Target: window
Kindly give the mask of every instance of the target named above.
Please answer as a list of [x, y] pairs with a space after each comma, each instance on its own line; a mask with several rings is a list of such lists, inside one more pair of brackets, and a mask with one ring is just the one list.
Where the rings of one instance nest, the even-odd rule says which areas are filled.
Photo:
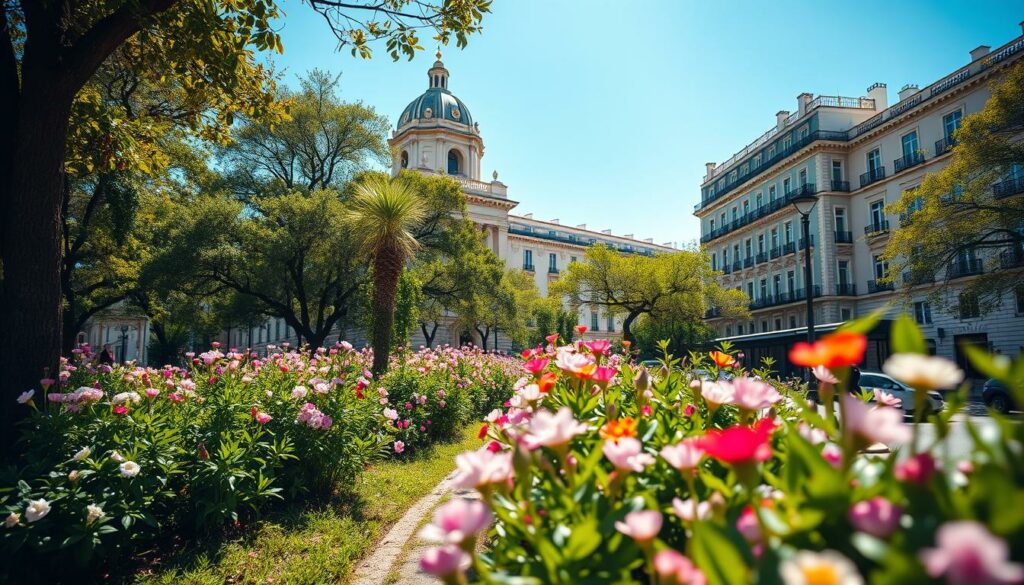
[[969, 293], [961, 293], [959, 297], [959, 315], [961, 319], [975, 318], [980, 316], [980, 309], [978, 297], [976, 295]]
[[835, 228], [836, 232], [847, 232], [847, 226], [845, 208], [838, 207], [834, 209], [835, 224]]
[[716, 219], [712, 218], [709, 221], [709, 230], [710, 232], [714, 232], [715, 228], [715, 220]]
[[776, 199], [776, 189], [775, 185], [771, 185], [770, 187], [769, 185], [769, 198], [770, 202], [774, 202]]
[[448, 174], [451, 175], [457, 175], [461, 173], [461, 155], [457, 150], [453, 149], [448, 152], [447, 160]]
[[785, 241], [787, 244], [792, 243], [793, 239], [793, 235], [792, 222], [785, 222], [784, 227], [785, 237]]
[[756, 203], [756, 206], [759, 210], [763, 205], [763, 193], [759, 192], [756, 195], [755, 199]]
[[755, 298], [754, 295], [754, 283], [752, 282], [748, 282], [747, 285], [747, 294], [748, 298], [752, 300]]
[[734, 206], [731, 210], [731, 217], [734, 224], [737, 220], [738, 214], [738, 208]]
[[752, 162], [752, 167], [756, 169], [756, 168], [760, 167], [761, 163], [761, 154], [759, 153], [753, 157]]
[[775, 321], [775, 330], [781, 330], [782, 328], [782, 319], [780, 318], [776, 318]]
[[591, 324], [590, 329], [593, 331], [599, 331], [599, 316], [597, 310], [591, 310]]
[[791, 270], [787, 272], [787, 291], [792, 292], [796, 289], [795, 283], [795, 271]]
[[885, 203], [883, 199], [870, 203], [870, 221], [872, 226], [876, 229], [880, 229], [884, 224], [885, 217], [884, 208]]
[[838, 160], [832, 160], [832, 180], [836, 182], [841, 182], [843, 177], [842, 166], [842, 162]]
[[774, 144], [773, 144], [768, 148], [767, 153], [767, 157], [768, 159], [772, 159], [774, 157], [776, 153], [776, 149]]
[[574, 263], [577, 262], [577, 257], [575, 256], [570, 256], [570, 263]]
[[841, 321], [848, 321], [852, 318], [852, 314], [850, 308], [840, 308]]
[[741, 258], [740, 253], [740, 249], [739, 244], [734, 244], [733, 249], [733, 261], [734, 263], [739, 262]]
[[880, 255], [874, 255], [873, 257], [874, 275], [876, 280], [880, 280], [886, 278], [888, 274], [889, 266], [887, 260], [882, 259]]
[[765, 299], [768, 295], [767, 279], [763, 277], [760, 281], [760, 298]]
[[950, 113], [943, 117], [943, 122], [944, 136], [947, 141], [951, 140], [954, 134], [961, 126], [962, 113], [959, 109]]
[[281, 338], [281, 323], [280, 319], [275, 319], [275, 340], [277, 340]]
[[723, 248], [721, 253], [722, 257], [722, 261], [723, 267], [728, 265], [729, 260], [728, 259], [728, 248]]
[[535, 270], [534, 269], [532, 253], [532, 250], [524, 250], [523, 255], [523, 269], [529, 271]]
[[764, 254], [765, 250], [765, 239], [764, 234], [758, 234], [758, 244], [757, 246], [758, 254]]
[[881, 166], [880, 149], [874, 149], [867, 154], [867, 165], [868, 171], [873, 175]]
[[767, 320], [763, 320], [761, 323], [761, 328], [762, 332], [768, 332], [769, 330], [769, 324]]
[[725, 336], [728, 337], [732, 335], [732, 331], [731, 326], [726, 326], [725, 329]]
[[726, 213], [723, 211], [720, 215], [720, 226], [724, 229], [726, 226]]
[[914, 309], [915, 321], [920, 325], [924, 325], [933, 323], [931, 314], [930, 303], [926, 301], [919, 301], [914, 303]]
[[777, 248], [779, 245], [779, 237], [777, 228], [772, 228], [771, 233], [771, 244], [773, 248]]
[[1017, 314], [1024, 314], [1024, 286], [1017, 286], [1014, 291], [1016, 310]]
[[799, 173], [799, 185], [802, 187], [807, 184], [807, 173], [806, 169], [801, 169]]
[[557, 253], [549, 253], [549, 273], [558, 273], [557, 258]]
[[401, 163], [401, 168], [408, 168], [409, 161], [409, 157], [408, 152], [403, 150], [400, 157]]
[[789, 329], [793, 329], [797, 328], [797, 322], [796, 317], [791, 315], [789, 318]]
[[837, 274], [840, 287], [846, 288], [850, 281], [849, 260], [840, 260], [838, 263], [838, 269]]
[[743, 215], [746, 216], [749, 214], [749, 200], [745, 200], [742, 205], [743, 209]]
[[788, 177], [783, 179], [783, 190], [784, 194], [788, 195], [790, 193], [791, 189], [791, 181]]
[[777, 298], [781, 293], [781, 275], [773, 275], [773, 293]]
[[737, 335], [743, 335], [743, 325], [741, 324], [737, 326]]
[[906, 157], [912, 156], [918, 152], [918, 139], [917, 132], [915, 131], [901, 137], [901, 140], [903, 156]]
[[718, 269], [717, 264], [717, 253], [712, 253], [711, 258], [712, 262], [711, 263], [713, 271]]
[[747, 258], [751, 258], [752, 256], [752, 242], [750, 238], [745, 239], [745, 253], [746, 253], [745, 257]]

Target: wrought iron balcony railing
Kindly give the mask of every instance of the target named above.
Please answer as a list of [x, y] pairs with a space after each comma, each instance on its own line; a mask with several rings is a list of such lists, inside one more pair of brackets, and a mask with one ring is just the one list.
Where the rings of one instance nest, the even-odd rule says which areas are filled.
[[924, 156], [921, 152], [913, 152], [895, 160], [894, 163], [894, 168], [897, 173], [922, 163], [926, 160]]
[[881, 166], [867, 170], [869, 171], [860, 175], [860, 187], [863, 188], [873, 183], [884, 179], [886, 175], [885, 167]]
[[869, 280], [868, 283], [868, 294], [886, 291], [890, 291], [894, 290], [894, 286], [892, 282], [882, 282], [875, 280]]
[[959, 259], [950, 263], [947, 269], [947, 278], [958, 278], [980, 274], [983, 272], [983, 262], [979, 259]]
[[848, 231], [834, 231], [835, 243], [853, 243], [853, 239], [852, 232]]
[[874, 222], [870, 224], [865, 227], [864, 231], [866, 235], [871, 236], [877, 235], [885, 233], [889, 231], [889, 222], [886, 220], [882, 220], [878, 222]]
[[856, 296], [856, 288], [855, 284], [851, 283], [836, 283], [836, 296]]

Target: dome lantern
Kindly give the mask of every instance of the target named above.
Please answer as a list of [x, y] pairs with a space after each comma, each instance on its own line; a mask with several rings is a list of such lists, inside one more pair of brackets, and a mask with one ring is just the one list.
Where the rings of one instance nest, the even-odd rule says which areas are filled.
[[436, 60], [432, 68], [428, 70], [428, 75], [430, 82], [429, 88], [433, 89], [447, 89], [447, 82], [449, 74], [441, 59], [443, 56], [439, 48], [436, 53]]

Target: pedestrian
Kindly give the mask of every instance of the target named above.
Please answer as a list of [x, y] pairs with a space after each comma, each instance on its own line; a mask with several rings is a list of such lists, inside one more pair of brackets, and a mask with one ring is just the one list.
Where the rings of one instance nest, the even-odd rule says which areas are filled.
[[113, 365], [115, 361], [115, 357], [112, 351], [110, 344], [104, 344], [100, 353], [98, 357], [98, 361], [100, 364]]
[[852, 365], [850, 370], [849, 385], [850, 392], [859, 392], [860, 390], [859, 383], [861, 375], [860, 369], [856, 365]]

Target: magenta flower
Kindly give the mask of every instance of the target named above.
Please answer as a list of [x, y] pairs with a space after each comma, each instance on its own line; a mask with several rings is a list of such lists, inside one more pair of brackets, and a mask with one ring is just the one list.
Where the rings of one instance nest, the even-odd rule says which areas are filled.
[[530, 421], [527, 434], [524, 438], [524, 442], [530, 450], [543, 446], [552, 447], [559, 447], [567, 444], [576, 436], [586, 432], [587, 426], [575, 420], [571, 410], [564, 406], [555, 415], [546, 410], [539, 410]]
[[699, 439], [685, 439], [677, 444], [664, 447], [659, 454], [674, 468], [680, 472], [692, 470], [698, 466], [705, 453], [701, 447]]
[[543, 371], [550, 362], [550, 358], [535, 357], [525, 362], [524, 366], [527, 371], [535, 375]]
[[461, 453], [456, 458], [457, 473], [452, 484], [460, 488], [472, 488], [479, 489], [494, 484], [504, 483], [511, 477], [513, 472], [511, 452], [499, 452], [500, 445], [493, 441], [487, 448]]
[[663, 519], [661, 512], [650, 510], [644, 510], [629, 513], [625, 516], [624, 521], [619, 521], [615, 523], [615, 529], [639, 542], [646, 542], [651, 540], [657, 536], [662, 526]]
[[603, 387], [607, 386], [616, 375], [618, 372], [616, 368], [607, 366], [598, 366], [591, 377], [591, 380], [597, 384]]
[[604, 454], [619, 472], [642, 472], [646, 466], [654, 463], [655, 459], [650, 455], [643, 452], [640, 441], [632, 437], [623, 437], [615, 441], [605, 441], [602, 450]]
[[996, 585], [1024, 583], [1024, 566], [1009, 560], [1009, 548], [1006, 541], [990, 533], [983, 524], [973, 521], [957, 521], [944, 523], [938, 530], [936, 536], [937, 548], [925, 548], [918, 555], [929, 575], [936, 578], [944, 575], [949, 585]]
[[589, 348], [591, 352], [597, 355], [608, 355], [611, 345], [611, 341], [606, 339], [599, 340], [595, 340], [590, 342], [586, 342], [585, 345]]
[[420, 566], [423, 571], [436, 577], [444, 579], [465, 571], [471, 564], [471, 559], [469, 555], [457, 546], [449, 544], [441, 547], [433, 547], [426, 550], [420, 560]]
[[259, 412], [255, 417], [255, 421], [259, 424], [263, 425], [272, 420], [272, 416], [264, 412]]
[[426, 541], [445, 544], [460, 544], [466, 539], [475, 535], [489, 526], [494, 516], [486, 504], [478, 500], [453, 499], [436, 510], [433, 516], [433, 521], [420, 531], [419, 536]]
[[893, 474], [896, 479], [921, 485], [926, 484], [935, 472], [937, 467], [935, 459], [928, 453], [920, 453], [899, 463], [894, 467]]
[[396, 454], [400, 454], [404, 452], [405, 446], [404, 442], [399, 440], [400, 441], [395, 441], [394, 446], [394, 450]]
[[880, 496], [876, 496], [868, 500], [858, 502], [849, 509], [849, 518], [855, 529], [861, 532], [880, 538], [887, 538], [896, 530], [899, 525], [902, 510], [890, 501]]

